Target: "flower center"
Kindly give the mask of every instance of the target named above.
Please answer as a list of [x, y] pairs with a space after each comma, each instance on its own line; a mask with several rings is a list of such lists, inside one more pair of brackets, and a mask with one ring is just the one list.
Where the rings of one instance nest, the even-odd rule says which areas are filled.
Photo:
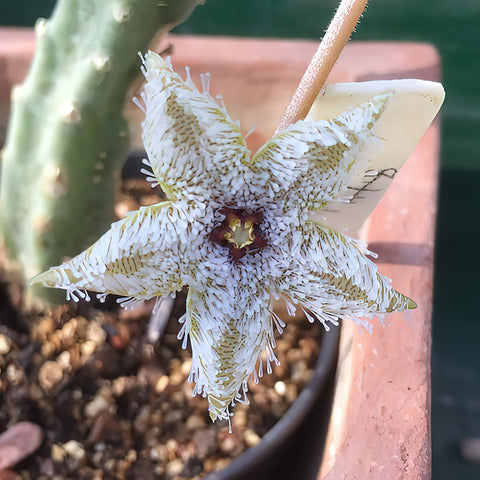
[[263, 212], [258, 212], [248, 213], [243, 210], [224, 207], [219, 211], [226, 217], [221, 225], [215, 228], [210, 235], [210, 240], [224, 247], [229, 248], [231, 257], [235, 263], [247, 253], [253, 253], [266, 246], [266, 241], [262, 238], [259, 226], [263, 219]]
[[254, 231], [254, 225], [251, 220], [247, 220], [242, 224], [241, 218], [232, 218], [228, 224], [229, 230], [225, 231], [224, 237], [227, 242], [231, 243], [236, 247], [234, 248], [240, 249], [252, 244], [255, 238]]

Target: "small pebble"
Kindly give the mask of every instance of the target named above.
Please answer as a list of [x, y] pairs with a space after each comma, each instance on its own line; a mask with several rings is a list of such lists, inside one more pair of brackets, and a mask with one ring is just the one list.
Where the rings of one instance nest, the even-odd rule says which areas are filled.
[[164, 466], [162, 463], [158, 463], [160, 464], [155, 465], [154, 470], [154, 474], [158, 476], [163, 475], [165, 471]]
[[277, 381], [274, 386], [274, 389], [277, 394], [281, 396], [284, 396], [286, 392], [286, 386], [284, 382], [282, 381]]
[[184, 413], [182, 410], [172, 409], [174, 410], [169, 410], [164, 417], [164, 421], [171, 424], [181, 423], [183, 419]]
[[92, 342], [97, 346], [101, 346], [106, 341], [107, 335], [106, 331], [95, 321], [91, 321], [87, 327], [86, 335], [86, 339]]
[[95, 443], [94, 448], [95, 451], [98, 452], [105, 452], [106, 448], [107, 447], [105, 443], [101, 442], [97, 442], [99, 443]]
[[68, 372], [72, 370], [71, 361], [71, 353], [68, 351], [62, 351], [57, 357], [56, 362], [60, 367], [63, 371]]
[[0, 334], [0, 355], [5, 355], [10, 352], [12, 342], [10, 338], [9, 338], [3, 334]]
[[155, 427], [150, 428], [147, 433], [145, 442], [146, 444], [149, 448], [153, 448], [157, 446], [158, 444], [158, 438], [160, 437], [160, 433], [161, 429], [157, 426], [153, 426]]
[[54, 344], [49, 341], [47, 341], [41, 345], [41, 353], [44, 358], [51, 358], [54, 354], [56, 349]]
[[151, 422], [151, 424], [157, 426], [161, 426], [163, 421], [163, 414], [162, 412], [158, 410], [154, 410], [151, 414], [150, 418]]
[[130, 333], [127, 327], [123, 324], [119, 323], [116, 330], [113, 334], [109, 336], [109, 342], [115, 349], [120, 350], [124, 350], [129, 346], [130, 342]]
[[228, 434], [225, 438], [221, 439], [220, 438], [218, 442], [219, 446], [221, 452], [227, 455], [232, 453], [238, 446], [239, 443], [234, 435]]
[[219, 470], [221, 470], [227, 467], [231, 460], [229, 459], [223, 458], [219, 458], [221, 459], [216, 460], [214, 469], [218, 471]]
[[176, 459], [167, 463], [166, 467], [166, 471], [167, 475], [171, 476], [175, 476], [180, 474], [184, 468], [183, 463], [180, 459]]
[[30, 397], [37, 402], [41, 401], [44, 397], [44, 391], [36, 384], [31, 384], [30, 387]]
[[205, 427], [206, 425], [205, 419], [202, 416], [198, 415], [190, 415], [187, 420], [185, 424], [188, 430], [197, 430]]
[[112, 385], [112, 391], [113, 395], [118, 397], [125, 393], [127, 385], [127, 377], [123, 376], [122, 376], [113, 380]]
[[70, 347], [75, 340], [77, 327], [77, 319], [73, 318], [66, 323], [59, 332], [59, 334], [63, 347], [66, 348]]
[[308, 367], [306, 361], [302, 359], [302, 360], [296, 362], [292, 364], [291, 371], [291, 380], [296, 383], [307, 383], [311, 376], [311, 371]]
[[115, 459], [111, 458], [113, 459], [109, 459], [105, 462], [104, 467], [105, 471], [112, 473], [115, 471], [116, 463]]
[[166, 461], [168, 456], [167, 447], [164, 445], [157, 445], [153, 447], [152, 447], [150, 451], [150, 458], [154, 461], [162, 462], [162, 463]]
[[246, 429], [244, 433], [244, 439], [247, 446], [251, 448], [255, 446], [259, 443], [261, 439], [258, 435], [257, 433], [250, 429]]
[[77, 441], [73, 440], [69, 441], [63, 445], [63, 448], [68, 455], [80, 462], [82, 462], [87, 459], [86, 458], [86, 453], [84, 448], [82, 444]]
[[185, 379], [185, 375], [183, 374], [180, 362], [178, 359], [173, 359], [170, 363], [171, 370], [170, 379], [170, 383], [173, 385], [179, 385], [183, 383]]
[[65, 450], [59, 445], [57, 444], [53, 444], [51, 448], [51, 457], [54, 462], [59, 463], [63, 462], [64, 458], [65, 458], [66, 454]]
[[87, 418], [95, 418], [100, 412], [105, 411], [109, 411], [111, 406], [109, 402], [102, 395], [98, 394], [96, 397], [85, 406], [84, 412]]
[[103, 480], [103, 478], [104, 478], [102, 469], [97, 469], [93, 471], [93, 473], [92, 480]]
[[97, 466], [101, 467], [101, 466], [103, 462], [104, 456], [103, 452], [94, 452], [92, 457], [92, 461], [95, 466]]
[[7, 469], [15, 465], [22, 460], [27, 457], [38, 449], [42, 442], [43, 438], [42, 430], [38, 425], [28, 422], [21, 422], [12, 426], [0, 435], [0, 469]]
[[182, 386], [182, 389], [183, 393], [187, 399], [189, 399], [194, 396], [193, 393], [194, 388], [194, 384], [189, 382], [185, 381]]
[[145, 405], [140, 408], [133, 422], [134, 429], [139, 433], [143, 432], [147, 430], [150, 422], [151, 409], [149, 405]]
[[276, 355], [278, 356], [286, 352], [291, 348], [291, 344], [282, 337], [278, 339], [277, 340], [277, 346], [275, 350]]
[[173, 439], [169, 439], [166, 443], [166, 448], [167, 454], [169, 459], [172, 460], [176, 458], [178, 453], [178, 447], [179, 445], [177, 441]]
[[177, 405], [183, 405], [185, 401], [185, 396], [183, 392], [181, 391], [177, 391], [173, 393], [170, 398], [171, 402], [174, 406]]
[[283, 398], [282, 401], [272, 403], [271, 407], [271, 411], [272, 413], [276, 418], [280, 418], [285, 414], [288, 409], [289, 405]]
[[[141, 367], [138, 371], [137, 376], [140, 381], [146, 384], [150, 384], [156, 391], [157, 385], [159, 381], [162, 377], [166, 377], [163, 367], [158, 364], [157, 362], [147, 361]], [[161, 381], [165, 382], [165, 378]], [[168, 383], [168, 376], [167, 378], [167, 385]]]
[[78, 339], [82, 340], [87, 338], [87, 331], [89, 326], [91, 322], [88, 321], [85, 317], [79, 316], [77, 318], [76, 316], [77, 323], [77, 327], [76, 331], [77, 337]]
[[239, 427], [244, 428], [247, 423], [248, 413], [248, 409], [249, 408], [244, 405], [239, 405], [236, 410], [235, 412], [234, 419], [235, 424]]
[[34, 333], [36, 339], [36, 337], [41, 341], [45, 341], [48, 337], [55, 329], [55, 321], [51, 316], [47, 316], [42, 319], [38, 323], [36, 327], [34, 325]]
[[89, 434], [87, 438], [87, 443], [94, 444], [104, 439], [105, 433], [108, 432], [113, 432], [115, 420], [111, 413], [107, 410], [101, 410], [95, 418], [91, 429]]
[[87, 357], [91, 355], [95, 352], [97, 346], [95, 342], [90, 340], [87, 340], [80, 345], [81, 353], [81, 355]]
[[48, 479], [52, 478], [54, 474], [54, 467], [53, 460], [50, 458], [45, 458], [47, 459], [43, 460], [40, 466], [40, 472]]
[[137, 451], [135, 450], [129, 450], [127, 454], [124, 459], [119, 461], [117, 471], [117, 478], [121, 479], [125, 478], [126, 473], [137, 459]]
[[19, 367], [13, 364], [9, 364], [6, 369], [6, 373], [7, 379], [9, 384], [14, 386], [19, 384], [22, 380], [24, 376], [24, 370]]
[[53, 361], [47, 361], [41, 366], [39, 373], [39, 380], [41, 387], [48, 391], [51, 390], [54, 386], [60, 382], [63, 377], [63, 373], [62, 369], [59, 364]]
[[288, 383], [286, 386], [286, 394], [285, 396], [286, 400], [292, 403], [297, 399], [298, 395], [298, 390], [296, 385], [292, 383]]
[[138, 456], [138, 455], [137, 451], [132, 449], [133, 450], [129, 450], [125, 458], [129, 463], [132, 463], [136, 461]]
[[212, 458], [207, 458], [204, 462], [204, 471], [206, 472], [210, 472], [214, 470], [215, 466], [215, 460]]
[[310, 359], [315, 357], [315, 353], [317, 349], [317, 339], [315, 339], [307, 337], [308, 338], [303, 338], [299, 340], [299, 344], [303, 355], [305, 359]]
[[287, 360], [290, 363], [298, 362], [304, 360], [303, 355], [300, 349], [298, 348], [292, 348], [286, 352]]
[[193, 435], [193, 443], [197, 456], [201, 459], [205, 459], [205, 458], [214, 454], [217, 447], [216, 432], [211, 429], [204, 429], [196, 431]]
[[191, 370], [192, 364], [192, 360], [193, 359], [189, 358], [184, 361], [183, 361], [181, 366], [181, 370], [184, 376], [188, 377], [189, 374]]
[[155, 387], [155, 391], [157, 394], [161, 394], [167, 387], [169, 383], [169, 377], [166, 375], [162, 375], [158, 380], [156, 383]]

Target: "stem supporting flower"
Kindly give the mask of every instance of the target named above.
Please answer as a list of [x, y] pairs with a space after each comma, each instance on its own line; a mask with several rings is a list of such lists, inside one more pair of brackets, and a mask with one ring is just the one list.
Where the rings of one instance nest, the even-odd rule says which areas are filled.
[[358, 21], [366, 7], [368, 0], [342, 0], [342, 1], [305, 73], [284, 114], [277, 129], [278, 132], [306, 117], [312, 105], [325, 83], [333, 67], [350, 37]]

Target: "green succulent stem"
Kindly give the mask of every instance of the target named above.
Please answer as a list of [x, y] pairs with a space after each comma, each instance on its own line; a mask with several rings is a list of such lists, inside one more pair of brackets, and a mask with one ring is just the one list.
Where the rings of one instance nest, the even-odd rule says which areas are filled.
[[[19, 263], [25, 283], [34, 275], [63, 260], [64, 255], [72, 256], [80, 252], [106, 230], [113, 218], [115, 180], [128, 151], [128, 128], [122, 112], [129, 86], [139, 71], [140, 62], [137, 52], [144, 52], [155, 35], [165, 33], [188, 17], [200, 0], [59, 0], [50, 20], [39, 19], [36, 26], [36, 53], [29, 72], [23, 84], [15, 88], [12, 98], [12, 112], [3, 156], [1, 186], [1, 230], [9, 255]], [[37, 296], [48, 295], [44, 290], [31, 292]], [[54, 300], [50, 293], [48, 300]]]

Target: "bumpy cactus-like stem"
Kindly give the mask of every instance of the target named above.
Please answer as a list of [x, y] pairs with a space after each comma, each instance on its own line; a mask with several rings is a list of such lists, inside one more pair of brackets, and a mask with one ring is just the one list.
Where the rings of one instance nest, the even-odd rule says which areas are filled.
[[1, 226], [6, 246], [11, 256], [19, 261], [25, 280], [59, 261], [63, 255], [74, 255], [91, 243], [105, 230], [112, 219], [115, 175], [126, 156], [128, 145], [128, 133], [122, 110], [129, 85], [139, 70], [138, 51], [144, 51], [157, 32], [165, 32], [186, 18], [202, 0], [59, 0], [51, 19], [38, 21], [36, 27], [37, 46], [34, 60], [25, 82], [14, 90], [12, 101], [12, 114], [3, 158], [1, 193]]

